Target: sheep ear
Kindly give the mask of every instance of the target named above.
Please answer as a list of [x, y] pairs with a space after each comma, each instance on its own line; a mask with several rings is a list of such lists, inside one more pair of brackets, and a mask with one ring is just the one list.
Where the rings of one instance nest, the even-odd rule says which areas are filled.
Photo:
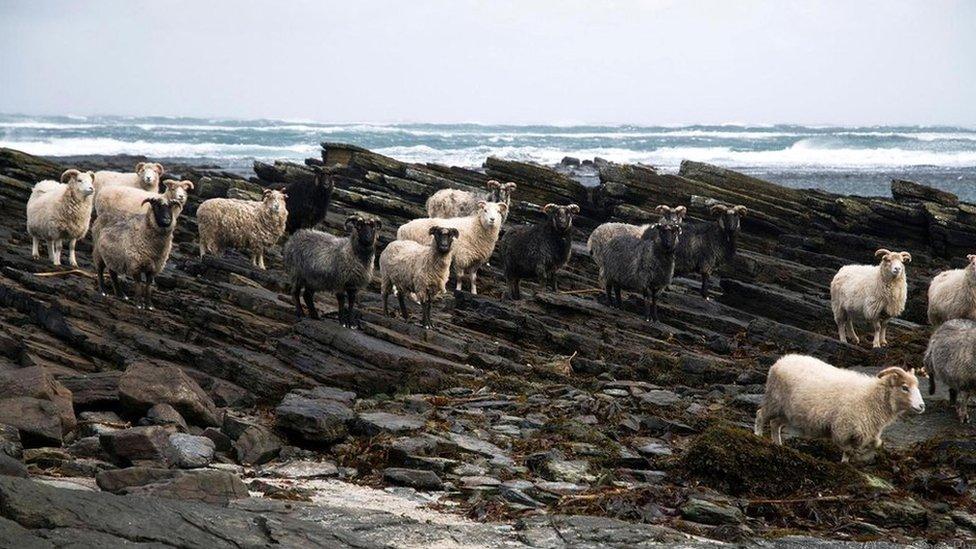
[[91, 177], [94, 182], [94, 180], [95, 175], [94, 171], [90, 171], [86, 173], [88, 173], [89, 177]]
[[163, 167], [160, 163], [153, 163], [153, 168], [157, 171], [160, 176], [164, 174], [166, 172], [165, 171]]
[[177, 182], [173, 180], [167, 180], [163, 182], [163, 184], [167, 190], [171, 190], [172, 189], [179, 184]]
[[75, 177], [80, 174], [79, 170], [75, 169], [70, 169], [63, 172], [60, 179], [61, 183], [67, 183], [71, 179]]
[[459, 236], [459, 230], [456, 228], [450, 228], [449, 230], [449, 234], [451, 234], [454, 238], [458, 238]]
[[910, 253], [904, 251], [900, 253], [903, 262], [908, 263], [912, 261], [912, 257]]
[[438, 232], [440, 231], [440, 227], [434, 226], [429, 229], [428, 233], [433, 236], [434, 235]]
[[496, 180], [489, 180], [486, 184], [486, 188], [490, 190], [492, 190], [499, 189], [501, 186], [500, 182]]
[[552, 203], [549, 203], [542, 207], [542, 211], [547, 214], [551, 211], [550, 210], [556, 207], [556, 205]]
[[579, 213], [580, 212], [580, 208], [577, 204], [573, 203], [575, 204], [571, 204], [567, 207], [570, 212], [571, 213], [575, 215]]
[[487, 202], [483, 200], [482, 200], [477, 203], [477, 204], [479, 208], [483, 210], [486, 208], [487, 204]]
[[142, 171], [142, 169], [146, 163], [142, 162], [136, 164], [134, 172], [138, 173]]

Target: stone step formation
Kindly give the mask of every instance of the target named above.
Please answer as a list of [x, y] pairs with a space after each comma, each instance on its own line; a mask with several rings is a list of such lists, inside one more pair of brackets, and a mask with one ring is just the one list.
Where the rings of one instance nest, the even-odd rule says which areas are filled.
[[[91, 542], [150, 541], [174, 545], [297, 543], [308, 535], [329, 546], [436, 542], [448, 539], [490, 546], [566, 546], [595, 543], [628, 548], [638, 541], [689, 542], [691, 536], [737, 541], [796, 534], [774, 543], [813, 543], [817, 540], [974, 540], [974, 430], [956, 421], [941, 387], [922, 416], [907, 418], [885, 432], [886, 447], [871, 462], [842, 466], [832, 445], [794, 438], [781, 448], [750, 434], [769, 365], [787, 351], [811, 354], [836, 365], [872, 372], [887, 366], [919, 367], [927, 338], [925, 288], [936, 271], [960, 266], [976, 248], [976, 206], [914, 182], [892, 181], [892, 198], [866, 198], [787, 188], [715, 166], [686, 161], [677, 174], [603, 161], [553, 168], [489, 157], [481, 170], [404, 163], [355, 146], [323, 142], [321, 159], [256, 164], [248, 178], [210, 166], [168, 165], [169, 176], [196, 184], [178, 224], [170, 263], [158, 277], [154, 312], [94, 292], [90, 238], [78, 243], [79, 271], [31, 260], [24, 208], [32, 184], [69, 168], [102, 169], [146, 159], [72, 158], [71, 165], [0, 148], [0, 472], [36, 480], [0, 479], [0, 531], [47, 546], [78, 530]], [[320, 229], [342, 235], [345, 218], [359, 212], [383, 219], [380, 249], [393, 239], [398, 225], [425, 215], [424, 200], [439, 188], [483, 189], [489, 179], [518, 183], [507, 226], [542, 220], [544, 204], [579, 204], [572, 256], [555, 293], [526, 280], [519, 303], [503, 299], [506, 286], [496, 257], [479, 274], [479, 295], [450, 292], [434, 304], [434, 332], [407, 321], [382, 315], [378, 278], [362, 294], [363, 330], [341, 329], [331, 295], [318, 298], [324, 320], [295, 319], [279, 246], [266, 255], [268, 271], [255, 270], [246, 256], [231, 251], [220, 257], [198, 257], [195, 212], [202, 200], [214, 197], [259, 198], [264, 189], [313, 178], [318, 167], [336, 178], [332, 204]], [[699, 297], [697, 275], [677, 278], [659, 300], [662, 323], [643, 322], [639, 296], [625, 294], [623, 309], [608, 308], [586, 247], [588, 233], [603, 221], [652, 222], [657, 204], [688, 206], [688, 222], [709, 222], [715, 203], [746, 205], [738, 255], [714, 277], [710, 301]], [[887, 349], [839, 343], [829, 307], [829, 282], [839, 266], [873, 262], [878, 247], [910, 251], [908, 308], [891, 326]], [[321, 496], [335, 479], [425, 496], [460, 515], [458, 524], [433, 526]], [[224, 530], [195, 534], [179, 525], [189, 511], [225, 524]], [[142, 515], [172, 526], [150, 531], [124, 526]], [[67, 481], [99, 493], [66, 491]], [[358, 524], [384, 525], [365, 535]], [[93, 510], [111, 507], [112, 521]]]

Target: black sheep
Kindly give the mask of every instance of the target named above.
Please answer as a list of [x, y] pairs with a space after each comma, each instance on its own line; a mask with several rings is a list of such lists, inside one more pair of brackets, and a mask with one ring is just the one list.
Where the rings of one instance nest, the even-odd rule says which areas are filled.
[[622, 308], [621, 289], [641, 292], [644, 301], [644, 319], [658, 321], [657, 300], [658, 293], [670, 284], [673, 276], [675, 263], [675, 253], [682, 231], [681, 225], [666, 220], [648, 227], [640, 238], [629, 234], [615, 237], [606, 245], [601, 272], [601, 276], [609, 305]]
[[301, 229], [308, 228], [313, 228], [325, 219], [333, 190], [334, 184], [332, 176], [319, 169], [315, 169], [314, 182], [302, 181], [296, 181], [287, 185], [284, 190], [287, 195], [286, 203], [288, 214], [286, 224], [286, 233], [292, 234]]
[[522, 278], [534, 278], [554, 291], [558, 290], [556, 272], [568, 263], [571, 253], [573, 226], [573, 216], [581, 211], [578, 205], [558, 206], [554, 204], [548, 204], [541, 209], [548, 217], [538, 224], [515, 227], [508, 230], [502, 239], [499, 247], [502, 258], [502, 266], [509, 288], [509, 297], [516, 300], [521, 299], [520, 282]]
[[735, 255], [737, 248], [737, 238], [741, 228], [741, 218], [747, 214], [746, 206], [739, 205], [732, 207], [722, 205], [713, 205], [710, 210], [716, 217], [716, 222], [687, 226], [676, 251], [676, 274], [698, 273], [702, 279], [700, 291], [703, 298], [708, 299], [709, 275], [721, 264], [730, 260]]

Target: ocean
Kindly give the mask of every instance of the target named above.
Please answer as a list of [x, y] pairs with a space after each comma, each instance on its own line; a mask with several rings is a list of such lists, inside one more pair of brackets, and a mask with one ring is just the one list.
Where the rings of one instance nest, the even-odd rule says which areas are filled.
[[603, 158], [611, 161], [650, 164], [664, 171], [676, 171], [682, 159], [708, 162], [754, 175], [788, 186], [867, 196], [888, 196], [891, 178], [910, 179], [958, 194], [962, 199], [976, 202], [976, 128], [896, 126], [863, 127], [779, 125], [598, 126], [521, 126], [466, 124], [330, 124], [305, 121], [209, 119], [158, 117], [0, 115], [0, 146], [45, 156], [136, 154], [164, 160], [213, 163], [233, 169], [246, 169], [253, 160], [287, 159], [299, 161], [319, 154], [319, 142], [335, 141], [355, 144], [405, 161], [434, 163], [476, 168], [489, 156], [553, 165], [566, 156], [582, 159]]

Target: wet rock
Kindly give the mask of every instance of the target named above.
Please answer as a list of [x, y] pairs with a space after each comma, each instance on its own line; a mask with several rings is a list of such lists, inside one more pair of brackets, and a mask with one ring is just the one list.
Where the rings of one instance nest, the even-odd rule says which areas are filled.
[[738, 524], [743, 522], [745, 518], [741, 510], [736, 507], [729, 505], [721, 504], [701, 499], [693, 498], [686, 502], [680, 509], [682, 517], [688, 520], [704, 524], [716, 525], [729, 524]]
[[304, 443], [333, 443], [344, 439], [348, 433], [347, 425], [355, 416], [344, 400], [333, 398], [333, 393], [322, 391], [310, 391], [300, 389], [286, 395], [275, 411], [277, 428]]
[[170, 433], [164, 428], [156, 426], [141, 426], [100, 434], [99, 439], [102, 447], [113, 459], [122, 463], [132, 464], [150, 462], [164, 466], [168, 466], [176, 461], [177, 457], [169, 437]]
[[61, 383], [72, 392], [73, 403], [76, 409], [83, 410], [106, 409], [117, 409], [119, 400], [118, 384], [123, 372], [115, 371], [107, 371], [103, 372], [94, 372], [73, 376], [65, 376], [60, 378]]
[[591, 474], [589, 461], [581, 460], [572, 460], [550, 459], [545, 461], [542, 467], [542, 472], [551, 480], [561, 481], [573, 483], [583, 483], [595, 481], [595, 476]]
[[28, 477], [26, 466], [20, 461], [4, 453], [0, 453], [0, 476]]
[[211, 463], [214, 459], [215, 445], [213, 441], [207, 437], [191, 435], [183, 433], [177, 433], [170, 435], [169, 439], [175, 451], [175, 462], [177, 466], [188, 469], [204, 467]]
[[664, 457], [672, 455], [672, 451], [670, 447], [662, 441], [658, 440], [649, 440], [641, 442], [640, 446], [636, 447], [639, 453], [646, 456], [659, 457]]
[[60, 446], [62, 442], [63, 424], [61, 415], [62, 411], [53, 402], [30, 397], [15, 397], [0, 400], [0, 423], [16, 427], [19, 431], [20, 439], [25, 447], [33, 447], [53, 445]]
[[269, 429], [260, 425], [251, 425], [244, 430], [233, 444], [238, 462], [247, 465], [260, 465], [273, 459], [282, 451], [282, 441]]
[[124, 493], [129, 488], [140, 486], [174, 478], [180, 471], [169, 469], [137, 466], [104, 471], [95, 476], [97, 484], [103, 491], [114, 493]]
[[955, 207], [959, 205], [959, 199], [955, 194], [919, 184], [911, 181], [896, 179], [891, 180], [891, 191], [893, 196], [896, 201], [923, 201], [934, 202], [946, 206]]
[[216, 451], [221, 452], [230, 452], [233, 448], [233, 441], [219, 429], [212, 427], [208, 427], [203, 431], [202, 435], [214, 442]]
[[220, 426], [220, 417], [215, 404], [197, 383], [179, 368], [154, 366], [147, 363], [134, 363], [128, 367], [119, 381], [119, 394], [121, 402], [130, 412], [141, 415], [145, 414], [154, 404], [165, 403], [170, 405], [189, 421], [204, 426]]
[[0, 372], [0, 399], [16, 397], [31, 397], [52, 402], [56, 406], [61, 420], [62, 432], [66, 434], [75, 428], [76, 419], [73, 407], [71, 391], [49, 374], [41, 366], [34, 366], [10, 371]]
[[19, 430], [14, 426], [0, 423], [0, 453], [18, 459], [22, 456], [23, 446], [21, 442]]
[[385, 480], [393, 484], [410, 487], [419, 490], [441, 490], [443, 486], [443, 482], [437, 474], [432, 471], [426, 470], [419, 470], [400, 468], [388, 468], [383, 471], [383, 476]]
[[225, 471], [213, 470], [196, 470], [183, 472], [170, 478], [126, 489], [126, 493], [135, 495], [154, 496], [170, 499], [188, 500], [227, 505], [230, 500], [245, 498], [249, 495], [246, 487], [238, 476]]
[[681, 400], [677, 394], [668, 390], [662, 390], [652, 390], [644, 393], [639, 396], [640, 400], [643, 402], [653, 406], [670, 406], [677, 403]]
[[152, 406], [140, 422], [141, 425], [156, 425], [166, 427], [170, 427], [181, 432], [186, 432], [188, 428], [185, 420], [175, 408], [169, 404], [165, 403], [159, 403]]
[[925, 508], [910, 498], [903, 500], [882, 500], [869, 503], [864, 511], [871, 521], [882, 526], [922, 525], [927, 522], [928, 514]]
[[277, 464], [263, 468], [261, 471], [263, 476], [280, 477], [294, 479], [309, 479], [333, 477], [338, 475], [339, 471], [334, 463], [327, 461], [294, 460], [288, 462]]
[[386, 432], [399, 434], [424, 428], [425, 422], [422, 417], [414, 415], [393, 414], [386, 412], [363, 412], [351, 423], [353, 432], [367, 436], [374, 436]]

